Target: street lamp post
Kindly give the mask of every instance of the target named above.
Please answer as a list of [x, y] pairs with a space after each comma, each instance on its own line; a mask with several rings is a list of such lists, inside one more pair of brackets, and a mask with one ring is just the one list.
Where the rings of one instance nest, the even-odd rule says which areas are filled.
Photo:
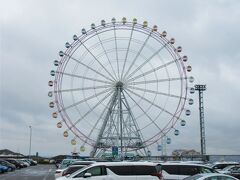
[[30, 160], [31, 152], [31, 146], [32, 132], [32, 126], [29, 126], [30, 130], [30, 137], [29, 150], [29, 158]]

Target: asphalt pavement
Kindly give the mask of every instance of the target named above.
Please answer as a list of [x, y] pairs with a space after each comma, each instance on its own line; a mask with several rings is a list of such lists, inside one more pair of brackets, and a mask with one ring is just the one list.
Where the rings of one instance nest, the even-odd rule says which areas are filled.
[[5, 174], [0, 174], [0, 180], [54, 180], [55, 166], [53, 165], [39, 165], [35, 166], [32, 166], [25, 168], [20, 169], [13, 172], [3, 173]]

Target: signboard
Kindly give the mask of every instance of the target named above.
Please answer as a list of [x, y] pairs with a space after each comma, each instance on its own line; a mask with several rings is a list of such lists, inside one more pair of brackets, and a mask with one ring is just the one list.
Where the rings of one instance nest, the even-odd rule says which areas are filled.
[[112, 156], [117, 156], [118, 154], [118, 147], [117, 146], [113, 146], [112, 149]]

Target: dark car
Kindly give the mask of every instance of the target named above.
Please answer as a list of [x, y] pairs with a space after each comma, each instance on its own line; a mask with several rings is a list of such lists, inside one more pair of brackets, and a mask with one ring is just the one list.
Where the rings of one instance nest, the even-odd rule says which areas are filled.
[[8, 167], [1, 165], [0, 166], [0, 173], [3, 173], [8, 171]]
[[10, 163], [15, 165], [17, 169], [23, 168], [23, 165], [16, 160], [14, 159], [3, 159], [6, 161]]
[[8, 167], [8, 171], [14, 171], [16, 168], [16, 166], [4, 160], [0, 159], [0, 164], [4, 166]]
[[15, 160], [20, 164], [22, 168], [26, 168], [28, 166], [20, 160], [18, 159]]

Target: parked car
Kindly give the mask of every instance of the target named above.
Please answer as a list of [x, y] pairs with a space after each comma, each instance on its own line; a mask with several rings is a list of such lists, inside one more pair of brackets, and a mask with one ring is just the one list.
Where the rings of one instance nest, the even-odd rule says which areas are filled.
[[19, 163], [20, 163], [21, 167], [24, 168], [28, 167], [26, 163], [18, 159], [15, 160]]
[[38, 162], [34, 160], [30, 159], [29, 160], [32, 164], [34, 166], [38, 164]]
[[232, 165], [228, 166], [223, 169], [219, 171], [220, 173], [230, 175], [235, 177], [239, 179], [240, 179], [240, 165]]
[[17, 169], [23, 168], [22, 164], [16, 160], [14, 159], [3, 159], [6, 161], [10, 163], [15, 165]]
[[8, 171], [8, 167], [4, 166], [0, 164], [0, 173], [4, 173]]
[[211, 173], [207, 174], [197, 174], [184, 179], [185, 180], [239, 180], [236, 178], [228, 175], [217, 173]]
[[119, 180], [123, 179], [130, 180], [134, 179], [135, 180], [151, 180], [157, 180], [161, 179], [161, 168], [160, 164], [153, 163], [149, 162], [97, 162], [83, 168], [68, 176], [61, 177], [57, 180], [73, 180], [90, 179], [99, 180], [97, 179], [103, 180], [101, 179], [111, 180], [109, 179]]
[[205, 173], [214, 173], [218, 172], [209, 167], [204, 165], [199, 164], [187, 163], [183, 163], [179, 162], [181, 163], [162, 163], [161, 165], [163, 178], [166, 180], [181, 180], [188, 177], [196, 174]]
[[16, 168], [16, 166], [4, 160], [0, 159], [0, 164], [7, 167], [8, 169], [8, 171], [14, 171]]
[[74, 159], [73, 161], [72, 158], [70, 162], [69, 159], [65, 159], [67, 160], [62, 160], [66, 162], [62, 162], [59, 169], [56, 169], [55, 174], [55, 178], [61, 177], [64, 171], [71, 165], [89, 165], [95, 162], [96, 161], [81, 161]]
[[24, 167], [29, 167], [31, 165], [29, 163], [21, 159], [17, 159], [19, 160], [17, 161], [22, 163]]
[[213, 163], [213, 164], [212, 168], [218, 171], [222, 170], [223, 169], [228, 166], [233, 165], [240, 165], [238, 162], [227, 162], [223, 161], [225, 162], [217, 162]]
[[32, 160], [33, 159], [22, 159], [26, 162], [29, 163], [30, 166], [34, 166], [37, 165], [37, 162]]

